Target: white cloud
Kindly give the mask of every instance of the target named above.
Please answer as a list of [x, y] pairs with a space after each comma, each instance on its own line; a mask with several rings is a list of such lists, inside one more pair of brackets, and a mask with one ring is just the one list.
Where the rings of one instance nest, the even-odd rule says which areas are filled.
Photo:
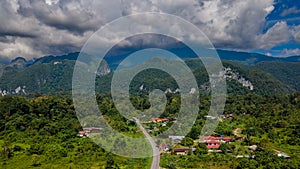
[[265, 53], [266, 56], [271, 56], [273, 55], [269, 52]]
[[186, 1], [180, 0], [177, 4], [170, 0], [164, 1], [153, 0], [154, 4], [160, 7], [161, 11], [171, 12], [190, 21], [199, 27], [210, 39], [216, 47], [236, 49], [248, 49], [259, 48], [257, 41], [262, 35], [267, 15], [274, 10], [274, 0], [268, 0], [263, 1], [259, 0], [235, 0], [225, 1], [221, 0], [207, 1], [206, 0], [200, 1]]
[[295, 14], [300, 13], [300, 12], [299, 8], [298, 10], [297, 7], [294, 7], [287, 9], [283, 11], [283, 12], [279, 15], [284, 17], [291, 14]]
[[271, 13], [275, 8], [273, 5], [272, 6], [266, 7], [265, 10], [267, 13]]
[[[226, 0], [175, 0], [111, 0], [107, 1], [91, 0], [46, 0], [42, 1], [38, 0], [2, 0], [0, 3], [0, 57], [10, 57], [23, 56], [29, 58], [51, 54], [63, 54], [67, 52], [79, 51], [83, 44], [92, 34], [92, 33], [105, 24], [121, 16], [143, 12], [161, 12], [173, 14], [183, 18], [193, 23], [206, 34], [215, 46], [221, 48], [245, 50], [256, 49], [268, 49], [291, 40], [295, 40], [298, 44], [300, 41], [300, 26], [289, 26], [284, 22], [278, 22], [263, 34], [263, 30], [266, 23], [266, 16], [274, 10], [274, 0]], [[171, 31], [182, 31], [175, 25], [170, 25]], [[140, 26], [140, 29], [152, 29], [154, 28]], [[287, 13], [296, 11], [294, 9], [290, 9]], [[108, 43], [116, 39], [111, 40], [107, 39]], [[190, 37], [196, 39], [192, 34]], [[128, 42], [124, 45], [132, 44]], [[156, 23], [159, 24], [167, 24], [165, 23]]]
[[286, 49], [282, 50], [281, 55], [286, 56], [286, 57], [289, 56], [300, 56], [300, 49], [298, 48], [294, 49]]
[[264, 34], [258, 37], [257, 41], [260, 46], [258, 46], [262, 49], [269, 49], [280, 44], [285, 43], [291, 40], [292, 39], [292, 35], [286, 22], [278, 22], [272, 27]]
[[291, 28], [291, 32], [293, 36], [293, 38], [296, 43], [300, 43], [300, 25], [296, 26], [295, 26]]
[[45, 0], [46, 4], [50, 5], [54, 5], [58, 3], [60, 1], [58, 0]]

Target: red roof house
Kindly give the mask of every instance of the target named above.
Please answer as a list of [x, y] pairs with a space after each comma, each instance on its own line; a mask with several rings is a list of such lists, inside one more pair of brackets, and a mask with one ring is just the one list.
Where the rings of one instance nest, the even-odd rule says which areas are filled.
[[178, 155], [187, 155], [188, 151], [194, 151], [197, 149], [193, 148], [174, 148], [174, 152]]
[[207, 141], [206, 144], [208, 149], [218, 149], [220, 147], [221, 143], [215, 140], [209, 140], [211, 141]]
[[231, 138], [229, 137], [223, 137], [207, 136], [203, 136], [205, 137], [198, 142], [203, 143], [205, 143], [206, 144], [208, 149], [218, 149], [220, 146], [222, 142], [226, 142], [227, 143], [231, 141]]

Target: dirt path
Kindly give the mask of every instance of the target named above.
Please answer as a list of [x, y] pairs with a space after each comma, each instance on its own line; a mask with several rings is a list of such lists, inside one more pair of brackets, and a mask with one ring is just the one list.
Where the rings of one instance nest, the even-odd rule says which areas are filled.
[[242, 129], [241, 128], [237, 128], [233, 130], [233, 134], [238, 137], [243, 137], [241, 134]]

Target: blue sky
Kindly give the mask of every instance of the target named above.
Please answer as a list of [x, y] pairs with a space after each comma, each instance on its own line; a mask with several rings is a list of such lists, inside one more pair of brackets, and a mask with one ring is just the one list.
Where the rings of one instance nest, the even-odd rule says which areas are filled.
[[[296, 0], [278, 0], [274, 5], [274, 9], [266, 18], [267, 21], [265, 26], [264, 31], [265, 32], [271, 27], [275, 25], [276, 23], [281, 21], [286, 22], [288, 26], [295, 26], [300, 25], [300, 1]], [[253, 50], [250, 52], [255, 52], [274, 56], [278, 56], [282, 57], [296, 55], [300, 55], [300, 43], [295, 41], [296, 40], [289, 40], [291, 41], [272, 47], [271, 49], [265, 50]]]

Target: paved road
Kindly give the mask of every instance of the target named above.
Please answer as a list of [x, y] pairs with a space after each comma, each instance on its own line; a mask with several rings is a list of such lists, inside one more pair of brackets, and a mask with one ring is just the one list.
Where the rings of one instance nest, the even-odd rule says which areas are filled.
[[151, 145], [153, 152], [153, 158], [152, 162], [151, 169], [159, 169], [160, 155], [160, 154], [159, 150], [156, 144], [152, 138], [143, 127], [138, 119], [134, 118], [139, 127], [142, 131], [143, 133], [146, 137]]

